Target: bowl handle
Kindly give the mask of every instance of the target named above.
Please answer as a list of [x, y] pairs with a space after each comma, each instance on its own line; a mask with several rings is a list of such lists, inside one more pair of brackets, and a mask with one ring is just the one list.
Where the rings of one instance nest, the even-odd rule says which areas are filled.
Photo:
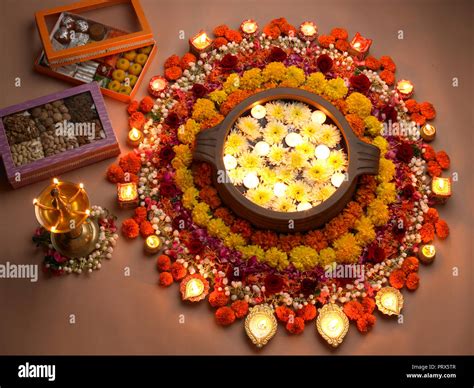
[[220, 125], [207, 129], [197, 135], [196, 140], [194, 151], [193, 159], [209, 163], [216, 167], [216, 163], [217, 151], [216, 149], [218, 136], [220, 128]]
[[356, 152], [357, 165], [356, 176], [365, 174], [372, 175], [377, 175], [379, 171], [380, 149], [373, 145], [364, 142], [360, 140], [357, 141]]

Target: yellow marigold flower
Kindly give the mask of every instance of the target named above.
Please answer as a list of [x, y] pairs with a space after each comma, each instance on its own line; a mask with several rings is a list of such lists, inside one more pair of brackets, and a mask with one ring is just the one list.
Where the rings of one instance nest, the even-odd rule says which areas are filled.
[[182, 125], [178, 128], [177, 133], [178, 139], [181, 143], [185, 144], [189, 144], [193, 143], [195, 139], [195, 133], [187, 130], [186, 129], [185, 125]]
[[222, 219], [218, 218], [213, 218], [208, 222], [207, 227], [208, 232], [213, 236], [223, 239], [230, 234], [230, 228], [226, 225]]
[[265, 206], [271, 201], [273, 197], [273, 193], [271, 189], [265, 186], [261, 186], [258, 187], [247, 191], [246, 195], [251, 201], [260, 206]]
[[315, 146], [312, 144], [306, 141], [304, 141], [296, 146], [295, 149], [297, 151], [303, 155], [306, 159], [312, 158], [314, 155], [315, 150]]
[[265, 252], [260, 246], [254, 245], [245, 245], [239, 247], [239, 251], [242, 253], [244, 258], [246, 259], [250, 259], [250, 258], [255, 256], [259, 261], [264, 261], [265, 256]]
[[229, 94], [239, 89], [240, 85], [240, 77], [235, 73], [231, 73], [226, 80], [223, 85], [223, 90], [228, 94]]
[[295, 126], [299, 128], [301, 127], [309, 121], [311, 116], [311, 110], [306, 104], [300, 103], [291, 103], [286, 105], [286, 122]]
[[211, 218], [210, 212], [210, 208], [207, 204], [203, 202], [198, 202], [193, 209], [192, 214], [193, 220], [197, 225], [202, 226], [206, 226], [209, 222]]
[[282, 122], [285, 120], [286, 110], [286, 104], [277, 101], [275, 102], [270, 102], [265, 105], [266, 113], [266, 115], [269, 121], [273, 120]]
[[319, 259], [321, 266], [325, 267], [334, 263], [335, 263], [336, 259], [336, 254], [335, 252], [332, 248], [328, 247], [319, 251]]
[[182, 198], [183, 206], [188, 209], [191, 209], [198, 203], [197, 198], [199, 194], [199, 191], [194, 187], [190, 187], [184, 191]]
[[233, 233], [231, 233], [225, 237], [224, 242], [225, 245], [230, 248], [236, 248], [242, 246], [244, 246], [246, 243], [245, 239], [239, 234]]
[[330, 148], [334, 148], [341, 140], [341, 135], [339, 130], [333, 125], [324, 124], [319, 127], [318, 131], [315, 136], [318, 143], [325, 144]]
[[261, 157], [254, 153], [248, 152], [246, 152], [239, 156], [237, 160], [239, 165], [249, 171], [254, 171], [261, 167], [262, 165], [262, 161]]
[[227, 137], [224, 144], [224, 150], [225, 154], [229, 154], [235, 156], [240, 155], [248, 149], [248, 143], [245, 137], [239, 133], [231, 132]]
[[381, 182], [388, 182], [392, 180], [395, 174], [396, 169], [395, 165], [392, 161], [382, 157], [379, 161], [379, 173], [377, 177], [378, 181]]
[[397, 196], [396, 193], [396, 188], [394, 183], [384, 182], [383, 182], [378, 185], [376, 192], [377, 198], [381, 199], [385, 204], [389, 204], [395, 202]]
[[240, 82], [240, 88], [246, 90], [254, 90], [260, 88], [263, 82], [263, 80], [262, 71], [258, 68], [252, 68], [252, 69], [245, 71], [242, 76]]
[[304, 175], [309, 181], [317, 183], [324, 183], [328, 181], [334, 172], [332, 166], [328, 164], [326, 160], [320, 160], [318, 159], [312, 163], [310, 167], [304, 172]]
[[289, 264], [289, 262], [287, 254], [274, 247], [272, 247], [265, 252], [265, 256], [264, 260], [268, 265], [281, 271], [285, 269]]
[[323, 90], [323, 94], [328, 97], [329, 100], [336, 100], [342, 98], [347, 94], [348, 90], [347, 86], [345, 84], [344, 80], [341, 78], [337, 78], [328, 81]]
[[[188, 145], [182, 144], [180, 144], [173, 147], [173, 151], [175, 152], [175, 156], [173, 160], [174, 164], [175, 160], [179, 160], [183, 166], [189, 166], [193, 160], [193, 156], [191, 151]], [[175, 168], [179, 168], [173, 165]]]
[[388, 144], [387, 140], [383, 137], [382, 136], [378, 136], [373, 139], [372, 144], [379, 148], [381, 157], [383, 157], [386, 153], [388, 150]]
[[286, 75], [286, 69], [285, 65], [280, 62], [272, 62], [265, 67], [262, 73], [264, 81], [265, 82], [274, 81], [279, 82], [283, 81]]
[[287, 195], [291, 198], [299, 202], [306, 202], [307, 200], [307, 194], [309, 193], [309, 189], [308, 188], [303, 182], [299, 181], [295, 181], [288, 184], [288, 187], [286, 191], [286, 195]]
[[196, 102], [193, 109], [192, 118], [197, 121], [200, 122], [210, 119], [217, 115], [218, 113], [213, 102], [208, 99], [199, 98]]
[[367, 208], [367, 215], [375, 226], [382, 226], [386, 224], [389, 220], [389, 212], [388, 208], [381, 199], [377, 198], [370, 202]]
[[317, 94], [322, 94], [326, 86], [327, 82], [323, 73], [319, 72], [314, 72], [316, 73], [313, 73], [308, 76], [304, 85], [305, 88]]
[[281, 86], [290, 87], [295, 87], [295, 88], [301, 85], [305, 82], [306, 77], [304, 71], [298, 67], [293, 65], [294, 66], [289, 66], [286, 71], [286, 74], [282, 83]]
[[357, 241], [354, 235], [350, 233], [346, 233], [336, 240], [334, 241], [333, 245], [336, 255], [336, 259], [338, 263], [356, 263], [361, 255], [362, 249], [357, 243]]
[[212, 101], [218, 105], [222, 104], [227, 98], [227, 93], [223, 90], [215, 90], [208, 95], [211, 100]]
[[362, 246], [366, 245], [370, 243], [375, 239], [376, 235], [374, 228], [374, 226], [369, 218], [365, 216], [363, 216], [356, 221], [354, 228], [357, 232], [355, 236], [358, 243]]
[[175, 176], [174, 178], [177, 186], [183, 191], [184, 191], [189, 188], [194, 186], [193, 178], [192, 174], [190, 170], [186, 168], [177, 168], [175, 172]]
[[339, 171], [346, 167], [347, 165], [347, 160], [345, 155], [343, 151], [341, 150], [335, 150], [331, 151], [329, 156], [327, 160], [327, 163], [332, 167], [334, 171]]
[[254, 140], [261, 136], [261, 127], [258, 121], [254, 118], [250, 116], [245, 116], [247, 117], [243, 117], [239, 118], [236, 124], [236, 127], [245, 134], [248, 139], [253, 140]]
[[297, 270], [303, 271], [312, 269], [319, 264], [319, 257], [318, 252], [314, 249], [310, 247], [306, 246], [297, 246], [290, 251], [290, 262], [294, 265]]
[[367, 116], [364, 120], [366, 131], [370, 136], [375, 137], [380, 135], [383, 128], [383, 124], [374, 116]]
[[266, 142], [270, 144], [280, 143], [287, 134], [288, 133], [287, 128], [285, 125], [278, 121], [270, 121], [268, 123], [263, 131], [263, 137]]
[[296, 169], [301, 169], [307, 165], [307, 157], [302, 153], [297, 150], [295, 150], [288, 153], [288, 164], [291, 168]]
[[353, 92], [346, 100], [348, 111], [351, 113], [356, 114], [363, 119], [370, 115], [372, 107], [372, 104], [370, 100], [362, 94], [357, 92]]
[[293, 200], [285, 196], [280, 198], [279, 198], [274, 202], [272, 207], [275, 211], [284, 212], [291, 212], [296, 211], [296, 206]]

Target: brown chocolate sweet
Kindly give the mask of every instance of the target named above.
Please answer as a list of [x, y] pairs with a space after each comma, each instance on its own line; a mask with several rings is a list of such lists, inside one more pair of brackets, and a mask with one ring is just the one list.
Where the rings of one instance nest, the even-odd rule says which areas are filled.
[[56, 31], [55, 35], [54, 33], [54, 38], [60, 43], [64, 45], [68, 45], [70, 41], [69, 31], [66, 27], [62, 26]]
[[71, 16], [67, 15], [63, 17], [61, 21], [61, 26], [63, 26], [67, 29], [74, 29], [75, 27], [75, 20]]
[[92, 40], [98, 41], [104, 39], [106, 31], [106, 29], [104, 25], [96, 23], [97, 24], [92, 24], [89, 28], [89, 34]]

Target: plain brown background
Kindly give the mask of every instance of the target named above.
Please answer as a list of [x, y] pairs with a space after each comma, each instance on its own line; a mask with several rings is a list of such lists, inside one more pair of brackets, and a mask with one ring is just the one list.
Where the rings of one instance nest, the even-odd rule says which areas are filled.
[[[143, 0], [142, 3], [160, 49], [145, 79], [162, 72], [163, 61], [172, 53], [185, 54], [188, 37], [203, 27], [209, 31], [217, 24], [226, 23], [235, 28], [246, 18], [255, 18], [261, 26], [273, 18], [283, 16], [296, 25], [307, 19], [315, 21], [323, 34], [336, 26], [346, 27], [351, 37], [358, 31], [374, 40], [371, 51], [375, 56], [390, 54], [397, 64], [397, 78], [407, 78], [414, 81], [417, 101], [429, 100], [435, 105], [438, 114], [435, 123], [440, 131], [433, 146], [447, 151], [452, 159], [452, 172], [459, 173], [459, 181], [454, 184], [454, 196], [439, 212], [450, 224], [451, 234], [448, 240], [435, 242], [438, 252], [434, 265], [421, 267], [421, 287], [414, 293], [405, 292], [404, 323], [400, 324], [377, 313], [377, 323], [372, 332], [364, 336], [352, 325], [344, 343], [335, 351], [329, 349], [316, 332], [314, 324], [307, 326], [303, 335], [290, 337], [280, 325], [276, 337], [259, 353], [245, 336], [242, 321], [224, 329], [215, 324], [212, 312], [206, 302], [191, 306], [181, 303], [177, 286], [159, 290], [154, 260], [142, 255], [142, 241], [127, 242], [120, 238], [112, 260], [103, 262], [102, 270], [86, 275], [47, 279], [41, 276], [38, 282], [0, 279], [0, 354], [340, 354], [473, 354], [472, 223], [473, 210], [472, 169], [472, 35], [473, 10], [471, 1], [397, 1], [335, 1], [295, 0], [261, 1], [189, 0], [157, 1]], [[69, 84], [32, 72], [32, 65], [41, 48], [33, 16], [35, 11], [67, 3], [54, 0], [2, 0], [0, 7], [0, 30], [2, 54], [0, 108], [68, 88]], [[48, 182], [42, 182], [16, 190], [9, 189], [4, 171], [0, 169], [0, 262], [40, 263], [41, 255], [29, 240], [37, 225], [31, 201]], [[114, 188], [103, 177], [110, 160], [64, 174], [61, 179], [84, 182], [92, 202], [109, 208], [122, 219], [130, 213], [117, 209]], [[126, 104], [105, 97], [110, 118], [123, 151], [128, 151], [125, 141], [127, 129]], [[21, 77], [22, 87], [15, 88], [14, 77]], [[76, 325], [69, 324], [69, 314], [76, 314]], [[452, 87], [452, 77], [459, 78], [459, 88]], [[452, 277], [453, 266], [459, 268], [459, 277]], [[128, 266], [132, 275], [125, 278], [123, 269]], [[398, 30], [404, 30], [404, 40], [397, 39]], [[138, 97], [146, 94], [146, 86], [142, 84]], [[179, 30], [185, 31], [186, 41], [179, 39]], [[109, 25], [122, 20], [121, 16], [110, 20]], [[185, 324], [178, 323], [181, 313], [185, 319]]]

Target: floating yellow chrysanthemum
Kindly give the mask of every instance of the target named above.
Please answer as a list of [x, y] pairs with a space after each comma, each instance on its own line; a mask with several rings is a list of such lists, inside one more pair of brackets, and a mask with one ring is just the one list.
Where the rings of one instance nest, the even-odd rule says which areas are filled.
[[260, 176], [261, 180], [264, 184], [271, 185], [272, 185], [278, 181], [278, 177], [275, 170], [268, 167], [263, 167], [257, 171], [258, 175]]
[[288, 196], [296, 201], [301, 202], [307, 202], [308, 198], [309, 189], [308, 188], [303, 182], [299, 181], [295, 181], [288, 184], [288, 189], [287, 187], [286, 193]]
[[227, 175], [231, 181], [234, 185], [241, 185], [243, 182], [243, 180], [247, 174], [246, 170], [242, 168], [236, 168], [229, 171], [227, 171]]
[[327, 185], [320, 186], [318, 191], [315, 192], [315, 199], [321, 201], [325, 201], [333, 195], [336, 190], [334, 186], [330, 184], [325, 184]]
[[239, 156], [237, 160], [239, 165], [241, 166], [249, 171], [254, 171], [262, 166], [262, 161], [260, 157], [254, 153], [248, 152], [246, 152]]
[[320, 124], [310, 121], [302, 126], [301, 130], [301, 134], [304, 138], [313, 142], [316, 142], [318, 139], [318, 135], [321, 129], [321, 124]]
[[295, 151], [291, 151], [288, 155], [288, 165], [292, 168], [297, 170], [301, 169], [305, 166], [307, 165], [307, 157], [302, 153], [296, 150]]
[[273, 208], [275, 210], [281, 212], [289, 212], [296, 211], [296, 207], [292, 199], [286, 197], [282, 197], [275, 201]]
[[347, 160], [345, 155], [343, 151], [341, 150], [333, 150], [335, 151], [331, 151], [327, 161], [334, 171], [340, 171], [347, 166]]
[[286, 150], [280, 145], [274, 145], [270, 147], [270, 150], [268, 154], [268, 158], [270, 162], [271, 163], [275, 165], [280, 165], [283, 161], [286, 154]]
[[337, 127], [333, 125], [324, 124], [320, 126], [320, 130], [316, 133], [316, 138], [319, 143], [327, 145], [330, 148], [334, 148], [341, 140], [341, 136], [340, 132]]
[[268, 187], [264, 186], [260, 186], [255, 189], [249, 190], [247, 191], [247, 195], [250, 200], [258, 205], [263, 206], [267, 205], [272, 199], [274, 195], [273, 196], [273, 191]]
[[224, 146], [224, 150], [225, 154], [235, 155], [234, 156], [242, 154], [248, 148], [248, 144], [247, 140], [244, 136], [240, 134], [235, 132], [231, 132], [227, 137]]
[[245, 116], [247, 117], [242, 117], [237, 121], [236, 126], [240, 131], [242, 131], [249, 140], [254, 140], [261, 136], [261, 128], [259, 122], [254, 118], [250, 116]]
[[311, 158], [314, 156], [315, 146], [309, 142], [306, 141], [299, 144], [295, 147], [295, 150], [302, 154], [307, 159]]
[[266, 126], [263, 132], [263, 137], [266, 142], [270, 144], [280, 143], [286, 135], [288, 131], [285, 125], [280, 122], [276, 121], [270, 121]]
[[324, 183], [328, 181], [333, 173], [333, 169], [331, 165], [325, 160], [317, 160], [312, 163], [310, 167], [305, 171], [304, 176], [309, 180], [316, 183]]
[[265, 105], [266, 113], [268, 120], [273, 120], [283, 122], [285, 119], [286, 110], [285, 109], [286, 104], [279, 102], [270, 102]]
[[292, 103], [287, 105], [286, 110], [286, 122], [299, 128], [306, 123], [307, 123], [311, 116], [311, 111], [309, 107], [305, 104], [299, 103]]

